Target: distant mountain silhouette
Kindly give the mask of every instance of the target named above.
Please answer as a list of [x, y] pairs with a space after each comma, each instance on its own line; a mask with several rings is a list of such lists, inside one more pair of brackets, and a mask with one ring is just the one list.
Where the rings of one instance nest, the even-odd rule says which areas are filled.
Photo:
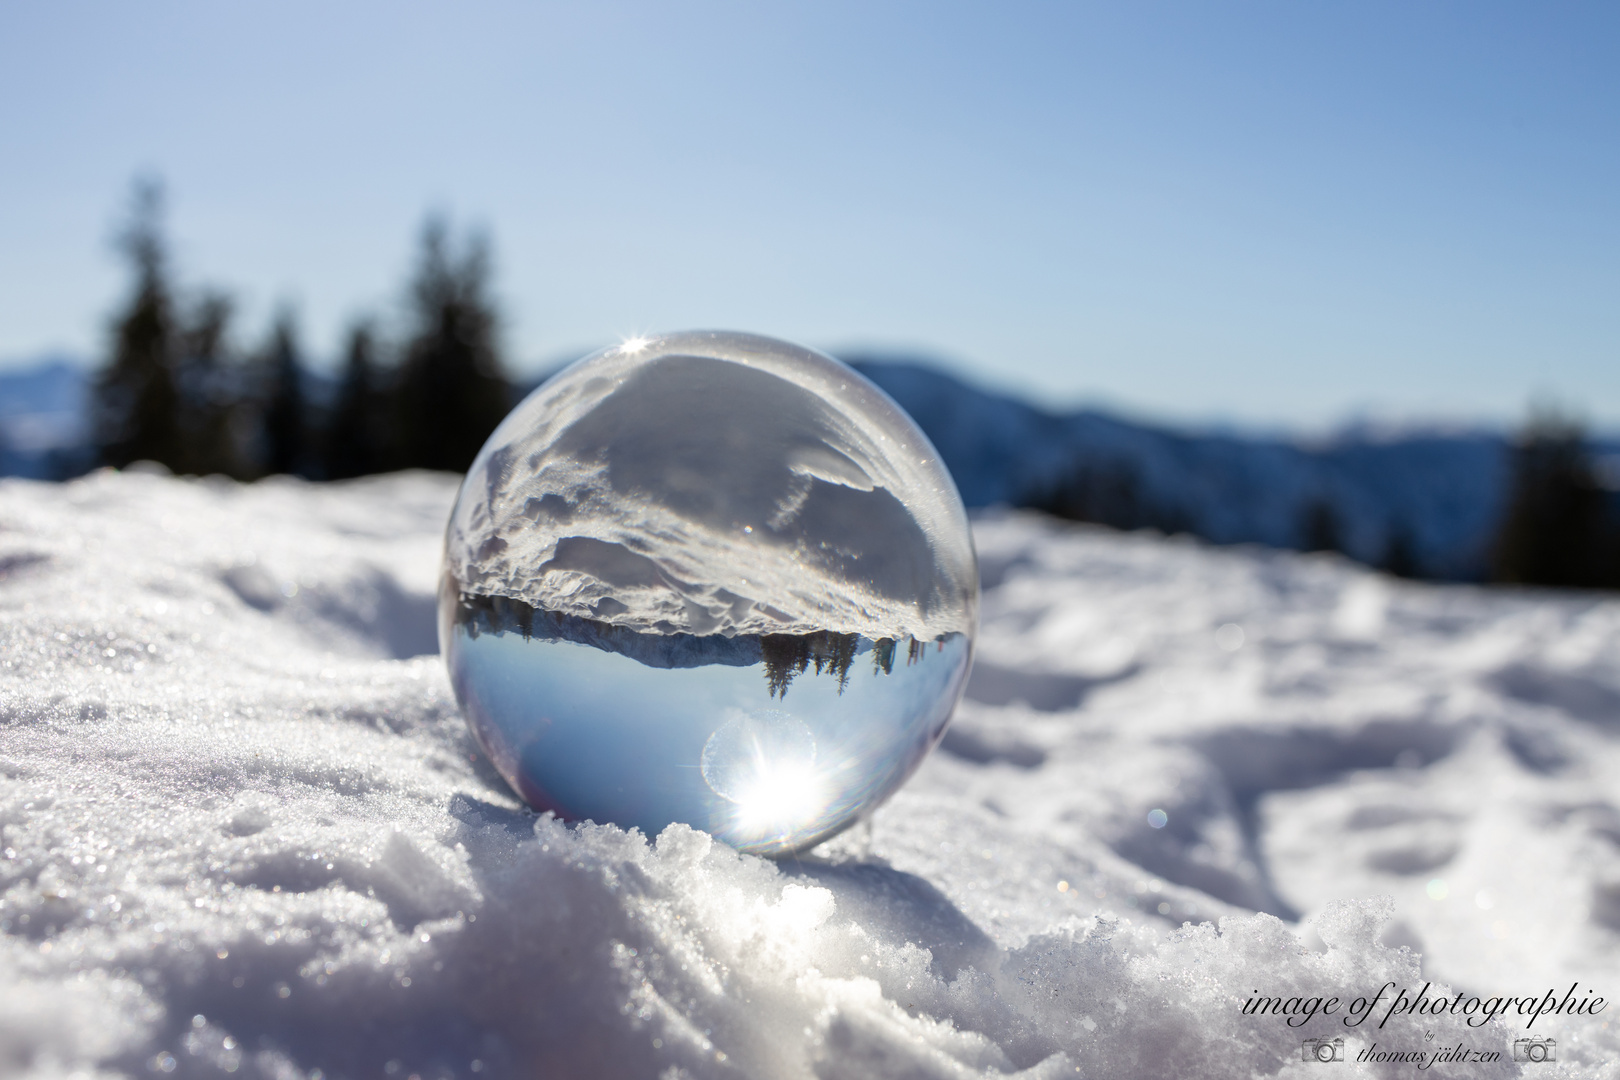
[[95, 460], [87, 429], [88, 381], [87, 367], [64, 357], [48, 357], [31, 366], [0, 372], [0, 474], [35, 479], [57, 479], [84, 471]]
[[1319, 441], [1183, 431], [1126, 420], [1094, 410], [1054, 413], [962, 382], [924, 360], [849, 355], [843, 358], [893, 397], [912, 416], [936, 446], [969, 507], [1032, 506], [1123, 528], [1150, 527], [1193, 534], [1216, 543], [1254, 543], [1305, 550], [1333, 548], [1369, 564], [1415, 576], [1451, 580], [1480, 580], [1486, 575], [1495, 530], [1506, 504], [1513, 444], [1505, 434], [1480, 430], [1389, 433], [1352, 429]]

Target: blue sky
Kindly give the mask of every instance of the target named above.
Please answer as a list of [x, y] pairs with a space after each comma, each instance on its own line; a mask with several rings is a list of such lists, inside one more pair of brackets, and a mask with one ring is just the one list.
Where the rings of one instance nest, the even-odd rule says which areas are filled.
[[1311, 428], [1357, 416], [1515, 420], [1534, 396], [1559, 398], [1605, 427], [1620, 424], [1620, 7], [1593, 3], [882, 4], [210, 3], [4, 5], [0, 32], [0, 362], [17, 363], [54, 350], [94, 356], [125, 279], [108, 243], [138, 172], [165, 178], [180, 276], [233, 290], [250, 340], [279, 300], [297, 304], [311, 351], [328, 356], [351, 317], [394, 310], [424, 212], [436, 207], [493, 235], [510, 357], [526, 369], [640, 331], [697, 327], [752, 329], [835, 350], [856, 347], [936, 354], [968, 377], [1059, 405], [1094, 401], [1157, 417]]

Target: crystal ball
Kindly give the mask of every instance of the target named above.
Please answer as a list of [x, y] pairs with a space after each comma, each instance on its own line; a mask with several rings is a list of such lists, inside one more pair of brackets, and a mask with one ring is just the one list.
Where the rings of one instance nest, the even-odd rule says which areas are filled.
[[458, 701], [476, 740], [511, 787], [537, 810], [656, 833], [675, 821], [702, 829], [743, 851], [777, 856], [808, 848], [858, 821], [901, 786], [941, 737], [966, 681], [977, 625], [977, 568], [966, 515], [955, 485], [922, 432], [888, 397], [852, 369], [822, 354], [774, 339], [737, 333], [693, 332], [630, 340], [579, 361], [538, 387], [495, 430], [464, 479], [448, 526], [439, 604], [439, 638]]

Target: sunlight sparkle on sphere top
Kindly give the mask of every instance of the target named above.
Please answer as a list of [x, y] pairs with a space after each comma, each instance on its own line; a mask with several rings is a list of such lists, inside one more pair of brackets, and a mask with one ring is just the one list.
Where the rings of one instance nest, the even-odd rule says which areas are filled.
[[941, 736], [965, 684], [977, 623], [977, 570], [965, 511], [952, 481], [923, 434], [881, 391], [838, 361], [781, 341], [738, 333], [695, 332], [635, 339], [580, 361], [537, 389], [494, 431], [464, 480], [447, 531], [439, 610], [440, 641], [458, 700], [477, 740], [508, 783], [535, 808], [655, 834], [676, 821], [706, 830], [742, 850], [776, 855], [805, 849], [851, 825], [899, 788]]

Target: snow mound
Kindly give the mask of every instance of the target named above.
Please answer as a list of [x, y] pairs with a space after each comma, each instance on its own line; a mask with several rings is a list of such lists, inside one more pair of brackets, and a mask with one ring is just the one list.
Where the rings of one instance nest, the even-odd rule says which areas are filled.
[[[303, 1077], [1153, 1077], [1316, 1076], [1304, 1040], [1344, 1038], [1345, 1074], [1394, 1077], [1416, 1067], [1356, 1055], [1465, 1047], [1475, 1059], [1434, 1063], [1452, 1077], [1517, 1076], [1516, 1039], [1554, 1037], [1557, 1060], [1534, 1075], [1620, 1077], [1620, 1037], [1606, 1013], [1490, 1020], [1398, 1013], [1376, 1026], [1401, 989], [1433, 999], [1620, 991], [1619, 603], [1396, 584], [1334, 559], [1244, 551], [990, 515], [976, 525], [985, 581], [982, 662], [944, 748], [867, 827], [789, 863], [745, 856], [679, 825], [653, 839], [609, 826], [565, 824], [523, 809], [472, 745], [433, 649], [435, 576], [455, 479], [418, 473], [329, 486], [278, 480], [250, 486], [102, 472], [62, 487], [7, 481], [0, 501], [0, 1074]], [[1344, 1020], [1388, 986], [1362, 1027]]]

